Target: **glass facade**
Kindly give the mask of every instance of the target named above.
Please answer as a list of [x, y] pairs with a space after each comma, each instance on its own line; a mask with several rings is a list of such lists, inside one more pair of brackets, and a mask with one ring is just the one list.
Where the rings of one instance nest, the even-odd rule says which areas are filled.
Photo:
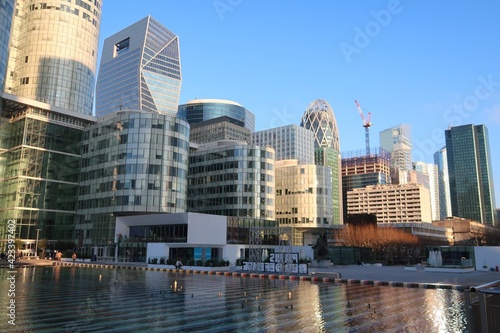
[[10, 40], [12, 23], [14, 6], [15, 0], [6, 0], [1, 2], [0, 3], [0, 91], [3, 91], [4, 87], [7, 70]]
[[106, 39], [104, 43], [96, 91], [96, 116], [102, 116], [122, 110], [139, 110], [147, 112], [176, 114], [179, 103], [181, 84], [181, 74], [179, 41], [178, 37], [150, 16], [143, 19]]
[[80, 146], [83, 130], [93, 122], [93, 117], [82, 118], [76, 113], [61, 113], [3, 98], [2, 116], [4, 120], [0, 125], [0, 188], [0, 239], [6, 240], [5, 223], [9, 220], [16, 220], [16, 238], [22, 242], [21, 250], [28, 253], [32, 251], [37, 237], [52, 242], [59, 240], [73, 240], [81, 161]]
[[243, 143], [237, 144], [233, 142], [217, 142], [213, 145], [208, 145], [190, 154], [189, 161], [188, 211], [209, 214], [267, 220], [275, 220], [275, 189], [274, 150], [270, 147], [262, 147], [254, 145], [247, 145]]
[[12, 94], [39, 101], [68, 110], [87, 115], [92, 115], [97, 59], [101, 9], [101, 0], [71, 2], [64, 0], [45, 2], [37, 2], [25, 0], [17, 1], [15, 18], [11, 38], [11, 48], [9, 56], [9, 70], [12, 74], [7, 76], [5, 91]]
[[496, 220], [495, 213], [495, 203], [494, 188], [491, 167], [491, 161], [487, 128], [483, 125], [465, 125], [453, 127], [445, 131], [448, 167], [450, 183], [450, 195], [451, 199], [452, 215], [473, 220], [488, 225], [495, 225]]
[[[380, 132], [379, 136], [381, 149], [382, 148], [392, 153], [392, 163], [394, 168], [399, 170], [410, 171], [412, 170], [412, 153], [411, 130], [411, 126], [404, 124], [398, 125]], [[397, 183], [397, 177], [394, 177], [394, 183]]]
[[447, 156], [447, 152], [446, 147], [444, 147], [438, 151], [434, 155], [434, 164], [436, 164], [438, 168], [439, 197], [439, 201], [440, 221], [452, 215], [451, 206], [451, 202], [449, 186], [449, 178]]
[[[309, 229], [315, 230], [328, 227], [332, 225], [332, 198], [331, 191], [332, 171], [330, 167], [311, 164], [299, 164], [297, 160], [285, 160], [276, 162], [276, 216], [280, 226], [298, 228], [302, 230]], [[292, 245], [304, 245], [303, 233], [296, 233]]]
[[253, 132], [255, 131], [255, 115], [236, 102], [227, 100], [209, 99], [196, 99], [188, 102], [187, 104], [179, 105], [177, 115], [179, 118], [186, 119], [189, 124], [193, 124], [224, 116], [231, 117], [244, 123], [244, 127]]
[[342, 224], [343, 218], [342, 207], [343, 209], [342, 200], [341, 167], [340, 142], [337, 123], [332, 108], [329, 103], [321, 99], [317, 99], [308, 106], [303, 115], [301, 121], [300, 126], [306, 128], [314, 133], [315, 143], [315, 149], [314, 154], [315, 164], [320, 165], [332, 167], [332, 204], [333, 224]]
[[104, 118], [85, 131], [81, 147], [82, 151], [82, 163], [81, 178], [78, 196], [78, 218], [75, 232], [80, 239], [80, 246], [87, 250], [92, 246], [110, 246], [113, 242], [116, 216], [156, 213], [178, 213], [186, 211], [187, 180], [189, 141], [189, 125], [183, 120], [164, 114], [141, 112], [121, 112]]
[[252, 143], [259, 145], [270, 145], [275, 149], [276, 155], [276, 160], [296, 159], [303, 164], [314, 164], [314, 144], [315, 144], [313, 132], [297, 125], [288, 125], [284, 126], [260, 131], [252, 133]]
[[250, 130], [244, 127], [244, 123], [233, 118], [224, 116], [205, 121], [191, 124], [190, 138], [190, 142], [200, 143], [199, 144], [223, 140], [232, 140], [241, 141], [246, 143], [250, 143]]

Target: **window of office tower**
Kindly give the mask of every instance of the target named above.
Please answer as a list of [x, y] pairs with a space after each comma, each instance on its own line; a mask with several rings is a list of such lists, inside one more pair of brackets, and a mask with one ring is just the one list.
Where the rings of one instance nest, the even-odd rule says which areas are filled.
[[129, 49], [130, 38], [126, 38], [128, 39], [123, 40], [120, 42], [115, 44], [115, 52], [114, 57], [115, 57], [125, 52]]

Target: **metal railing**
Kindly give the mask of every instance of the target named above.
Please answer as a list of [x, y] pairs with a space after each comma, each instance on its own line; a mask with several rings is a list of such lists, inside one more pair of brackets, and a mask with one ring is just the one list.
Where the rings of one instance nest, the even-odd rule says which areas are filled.
[[466, 313], [467, 317], [467, 327], [469, 333], [487, 333], [500, 332], [500, 280], [494, 282], [470, 288], [469, 290], [465, 290]]

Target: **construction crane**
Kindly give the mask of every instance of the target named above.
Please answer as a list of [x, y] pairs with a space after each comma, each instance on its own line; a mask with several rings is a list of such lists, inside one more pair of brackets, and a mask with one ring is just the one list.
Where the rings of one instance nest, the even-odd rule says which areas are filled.
[[369, 156], [370, 154], [370, 150], [369, 131], [370, 126], [371, 128], [372, 122], [370, 121], [371, 117], [371, 113], [369, 111], [368, 113], [366, 118], [365, 118], [362, 110], [360, 105], [356, 99], [355, 103], [363, 122], [363, 126], [365, 129], [365, 135], [366, 151], [366, 155]]

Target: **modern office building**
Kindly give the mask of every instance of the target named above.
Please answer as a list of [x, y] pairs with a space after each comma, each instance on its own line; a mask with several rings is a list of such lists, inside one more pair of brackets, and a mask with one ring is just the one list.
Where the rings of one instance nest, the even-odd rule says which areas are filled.
[[342, 153], [342, 158], [341, 163], [343, 203], [344, 223], [347, 219], [347, 193], [355, 188], [363, 188], [369, 185], [384, 185], [391, 184], [391, 157], [390, 153], [381, 148], [374, 147], [369, 149], [371, 153], [368, 157], [365, 150], [358, 150]]
[[241, 141], [247, 143], [251, 143], [251, 137], [250, 130], [244, 127], [244, 122], [225, 116], [220, 117], [192, 124], [190, 131], [190, 142], [200, 144], [216, 141], [227, 140], [232, 140]]
[[396, 184], [394, 185], [371, 185], [364, 188], [355, 188], [347, 194], [348, 201], [347, 205], [348, 209], [348, 214], [376, 214], [378, 223], [431, 222], [432, 218], [431, 211], [429, 190], [422, 185], [416, 184]]
[[293, 227], [293, 240], [292, 245], [300, 246], [303, 245], [314, 245], [320, 233], [332, 225], [332, 207], [331, 182], [332, 180], [330, 167], [311, 164], [302, 164], [297, 160], [281, 160], [275, 162], [276, 172], [276, 218], [280, 226], [289, 227]]
[[181, 70], [179, 44], [179, 38], [149, 15], [141, 20], [105, 39], [100, 64], [96, 90], [96, 115], [100, 117], [121, 110], [138, 110], [146, 112], [176, 114], [180, 96], [181, 84]]
[[446, 147], [443, 147], [434, 154], [434, 164], [436, 164], [438, 168], [438, 176], [439, 198], [439, 204], [440, 220], [443, 220], [447, 217], [452, 216], [451, 203], [449, 184], [449, 176], [448, 169], [447, 154]]
[[412, 152], [411, 129], [410, 125], [402, 124], [387, 129], [380, 132], [379, 136], [381, 148], [385, 149], [391, 153], [392, 167], [392, 184], [405, 184], [408, 180], [408, 174], [412, 169]]
[[236, 141], [219, 141], [202, 145], [195, 151], [189, 154], [188, 211], [207, 214], [220, 215], [231, 217], [228, 221], [228, 226], [233, 232], [228, 233], [234, 243], [248, 239], [248, 235], [241, 234], [241, 227], [267, 227], [276, 226], [275, 217], [275, 182], [274, 149], [269, 146], [258, 146]]
[[410, 183], [414, 183], [421, 184], [429, 190], [430, 194], [431, 208], [432, 216], [432, 220], [439, 220], [440, 218], [439, 192], [438, 169], [437, 165], [416, 161], [418, 162], [413, 162], [413, 170], [410, 174]]
[[3, 91], [6, 78], [7, 68], [8, 64], [9, 50], [11, 32], [14, 10], [15, 0], [8, 0], [0, 2], [0, 91]]
[[495, 225], [496, 221], [495, 200], [488, 132], [485, 125], [470, 125], [455, 126], [445, 131], [448, 167], [450, 182], [450, 192], [452, 211], [453, 216], [474, 220], [487, 225]]
[[240, 121], [244, 123], [244, 127], [253, 132], [255, 131], [255, 115], [240, 104], [229, 100], [213, 99], [195, 99], [178, 106], [178, 110], [177, 117], [187, 120], [190, 125], [223, 116], [227, 116]]
[[314, 164], [314, 154], [315, 142], [314, 135], [312, 131], [294, 124], [265, 130], [252, 133], [252, 143], [258, 145], [269, 145], [275, 149], [276, 160], [285, 160], [294, 159], [298, 160], [300, 164]]
[[[10, 220], [15, 220], [18, 249], [26, 255], [34, 255], [38, 239], [46, 243], [74, 240], [74, 226], [78, 194], [81, 153], [79, 149], [83, 131], [96, 120], [92, 117], [101, 7], [101, 1], [83, 2], [53, 1], [46, 3], [21, 0], [17, 1], [2, 1], [0, 8], [1, 32], [0, 43], [0, 62], [2, 95], [0, 123], [0, 220], [1, 240], [7, 240], [5, 224]], [[4, 49], [8, 44], [8, 62]], [[4, 249], [5, 243], [1, 243], [0, 248]]]
[[340, 143], [339, 134], [336, 119], [334, 115], [332, 107], [325, 100], [317, 99], [310, 104], [306, 109], [301, 120], [300, 126], [312, 131], [315, 139], [314, 143], [315, 147], [315, 164], [320, 165], [328, 166], [332, 168], [332, 204], [333, 224], [343, 224], [342, 201], [341, 166]]
[[82, 156], [82, 165], [78, 199], [76, 231], [77, 246], [85, 253], [101, 256], [112, 256], [115, 236], [115, 221], [117, 216], [137, 215], [156, 213], [181, 213], [187, 210], [187, 180], [189, 144], [189, 126], [185, 121], [166, 114], [135, 111], [122, 111], [99, 119], [99, 121], [85, 130], [81, 146]]
[[[0, 239], [7, 241], [7, 229], [3, 227], [10, 220], [16, 220], [16, 239], [21, 242], [18, 249], [25, 255], [34, 255], [37, 239], [54, 243], [58, 240], [74, 240], [74, 220], [76, 216], [81, 158], [80, 145], [84, 129], [96, 121], [94, 117], [63, 109], [36, 101], [3, 93], [2, 98], [2, 115], [0, 125], [0, 213]], [[0, 244], [1, 250], [6, 245]]]
[[38, 101], [67, 110], [87, 115], [92, 115], [97, 60], [101, 10], [101, 0], [69, 2], [65, 0], [56, 0], [49, 3], [20, 0], [15, 4], [13, 26], [11, 32], [9, 61], [4, 92], [14, 95]]

